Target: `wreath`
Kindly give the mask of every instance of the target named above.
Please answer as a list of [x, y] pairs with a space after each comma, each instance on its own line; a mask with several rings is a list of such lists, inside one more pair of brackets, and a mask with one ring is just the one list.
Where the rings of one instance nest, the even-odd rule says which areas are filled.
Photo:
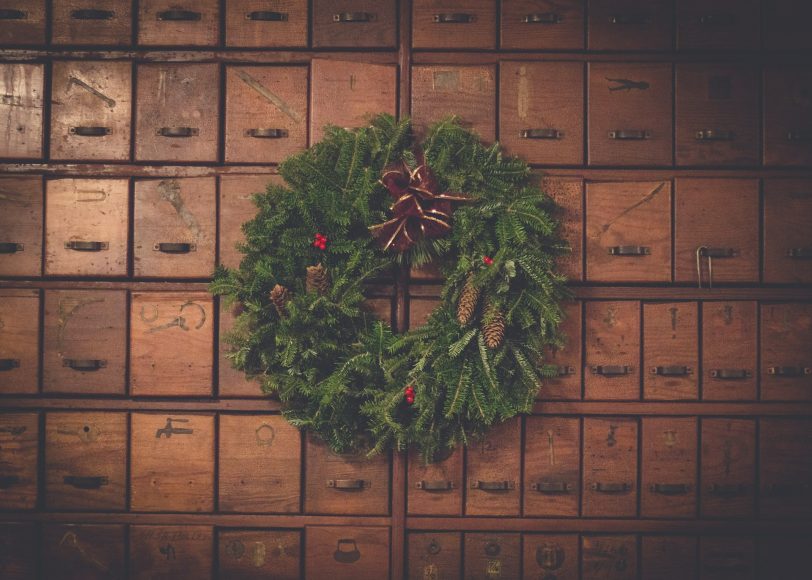
[[[554, 203], [532, 181], [526, 162], [503, 156], [498, 144], [486, 148], [453, 117], [430, 127], [424, 140], [417, 144], [408, 121], [381, 114], [367, 127], [351, 131], [328, 126], [323, 141], [281, 163], [279, 170], [287, 185], [270, 185], [265, 193], [255, 195], [257, 217], [243, 225], [242, 261], [238, 269], [217, 269], [211, 287], [237, 315], [234, 329], [228, 336], [232, 365], [260, 381], [263, 392], [278, 395], [284, 415], [292, 425], [315, 432], [337, 453], [417, 448], [428, 461], [482, 433], [490, 426], [531, 410], [543, 378], [556, 375], [555, 367], [544, 364], [545, 351], [562, 343], [557, 328], [562, 317], [561, 301], [568, 295], [563, 276], [555, 272], [555, 258], [569, 249], [559, 236]], [[365, 287], [372, 281], [391, 278], [397, 270], [431, 263], [441, 267], [444, 279], [439, 305], [423, 326], [398, 335], [365, 307]]]

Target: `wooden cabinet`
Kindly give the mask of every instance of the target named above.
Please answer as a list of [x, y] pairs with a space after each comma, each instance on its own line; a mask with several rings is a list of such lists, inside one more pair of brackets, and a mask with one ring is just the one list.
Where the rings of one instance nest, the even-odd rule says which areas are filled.
[[584, 419], [583, 476], [583, 492], [582, 515], [586, 517], [633, 517], [637, 515], [637, 500], [638, 424], [637, 419], [624, 417], [608, 418], [596, 418], [588, 417]]
[[539, 534], [524, 534], [523, 539], [523, 578], [527, 579], [538, 578], [555, 578], [559, 580], [577, 580], [579, 576], [580, 559], [579, 554], [579, 537], [574, 534], [561, 535]]
[[758, 304], [753, 301], [731, 301], [727, 302], [705, 301], [702, 306], [702, 399], [707, 400], [754, 400], [757, 395], [757, 344]]
[[40, 295], [38, 290], [21, 290], [0, 289], [0, 394], [37, 394], [39, 384], [39, 357], [40, 343], [39, 336], [40, 314]]
[[461, 560], [462, 554], [462, 534], [457, 532], [434, 533], [428, 532], [408, 534], [408, 555], [407, 566], [408, 572], [406, 578], [410, 580], [424, 580], [428, 578], [462, 578]]
[[396, 17], [396, 0], [312, 0], [312, 30], [313, 38], [312, 43], [315, 48], [339, 47], [370, 48], [393, 48], [397, 42]]
[[126, 541], [125, 525], [116, 524], [54, 524], [43, 525], [41, 550], [49, 556], [42, 559], [43, 577], [57, 580], [100, 580], [125, 577], [126, 571], [125, 561]]
[[581, 473], [580, 468], [581, 436], [581, 423], [578, 418], [562, 417], [526, 417], [524, 457], [524, 516], [566, 517], [579, 515]]
[[300, 531], [282, 530], [225, 530], [221, 529], [218, 534], [219, 558], [218, 577], [239, 580], [257, 580], [271, 578], [282, 580], [297, 580], [300, 576], [301, 549], [302, 544]]
[[587, 0], [588, 24], [588, 50], [671, 50], [673, 42], [673, 4], [671, 0]]
[[690, 518], [696, 515], [697, 487], [697, 450], [698, 430], [696, 417], [643, 417], [642, 422], [642, 478], [641, 517], [678, 518]]
[[43, 142], [44, 64], [26, 64], [0, 63], [0, 129], [0, 158], [38, 159], [42, 156]]
[[462, 515], [463, 481], [463, 460], [464, 450], [458, 447], [446, 455], [435, 458], [434, 462], [428, 463], [416, 452], [410, 453], [408, 461], [407, 502], [407, 510], [410, 515], [435, 515], [458, 516]]
[[390, 534], [388, 528], [367, 527], [318, 526], [306, 526], [305, 531], [305, 542], [307, 549], [305, 556], [305, 578], [330, 578], [334, 580], [371, 580], [387, 575], [389, 568]]
[[220, 1], [213, 0], [139, 0], [138, 27], [138, 44], [153, 46], [210, 46], [218, 44], [220, 19], [219, 12]]
[[638, 301], [617, 301], [613, 302], [591, 301], [585, 304], [585, 349], [583, 370], [585, 387], [584, 394], [585, 399], [600, 400], [633, 400], [640, 398], [640, 371], [641, 307]]
[[582, 315], [583, 305], [580, 301], [564, 304], [564, 319], [557, 330], [564, 335], [564, 342], [562, 346], [549, 349], [544, 363], [556, 367], [557, 375], [544, 380], [538, 396], [540, 400], [576, 400], [581, 398], [581, 383], [583, 374], [582, 358], [583, 350]]
[[643, 399], [656, 400], [697, 399], [699, 382], [698, 362], [698, 306], [696, 302], [671, 302], [667, 303], [644, 303], [643, 308]]
[[41, 177], [35, 176], [0, 178], [0, 276], [16, 276], [37, 277], [41, 274], [43, 218], [43, 182]]
[[700, 514], [704, 517], [752, 517], [754, 513], [756, 488], [756, 421], [752, 419], [710, 418], [703, 418], [701, 424]]
[[413, 0], [412, 5], [412, 44], [414, 48], [421, 49], [431, 48], [436, 49], [492, 49], [496, 47], [496, 22], [497, 2], [493, 0]]
[[583, 0], [513, 0], [501, 3], [501, 49], [562, 50], [580, 50], [584, 48], [585, 7]]
[[812, 334], [812, 303], [761, 303], [761, 400], [807, 401], [812, 400]]
[[198, 525], [134, 525], [130, 527], [129, 550], [129, 578], [133, 580], [152, 580], [156, 578], [195, 578], [206, 579], [212, 577], [214, 549], [213, 531], [210, 526]]
[[226, 45], [236, 47], [267, 48], [290, 47], [306, 47], [308, 40], [308, 0], [276, 0], [272, 2], [265, 0], [229, 0], [225, 6], [225, 15]]
[[812, 164], [812, 106], [809, 96], [812, 92], [812, 73], [806, 67], [770, 65], [763, 70], [763, 132], [764, 136], [763, 163], [769, 166], [807, 166]]
[[6, 46], [23, 45], [35, 45], [44, 43], [47, 18], [46, 13], [46, 0], [8, 0], [3, 3], [2, 11], [0, 11], [0, 45]]
[[521, 569], [521, 543], [519, 534], [470, 533], [466, 533], [464, 540], [464, 578], [471, 580], [484, 580], [494, 578], [519, 578]]
[[812, 230], [809, 226], [812, 215], [812, 181], [797, 179], [764, 179], [764, 283], [797, 283], [808, 284], [812, 283]]
[[0, 413], [0, 510], [27, 510], [35, 508], [37, 503], [39, 443], [39, 415], [35, 413]]
[[581, 566], [583, 577], [592, 580], [633, 580], [637, 578], [638, 538], [633, 535], [584, 535], [581, 540]]
[[697, 559], [698, 547], [697, 538], [692, 536], [662, 536], [648, 535], [642, 537], [641, 561], [643, 578], [656, 578], [660, 580], [681, 580], [685, 578], [696, 578], [698, 567]]
[[490, 429], [482, 439], [472, 442], [466, 450], [466, 493], [465, 514], [471, 516], [516, 516], [520, 515], [521, 457], [521, 422], [517, 417]]
[[761, 17], [761, 8], [759, 0], [676, 0], [677, 50], [750, 50], [759, 48]]
[[132, 45], [132, 0], [54, 0], [52, 6], [52, 40], [53, 44], [70, 45]]

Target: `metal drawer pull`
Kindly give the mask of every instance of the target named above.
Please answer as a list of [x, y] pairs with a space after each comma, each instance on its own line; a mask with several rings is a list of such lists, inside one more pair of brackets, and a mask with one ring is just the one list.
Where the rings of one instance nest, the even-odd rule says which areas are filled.
[[751, 378], [753, 373], [747, 369], [715, 369], [710, 371], [710, 376], [715, 379], [722, 380], [741, 380]]
[[561, 365], [557, 367], [556, 372], [558, 377], [562, 377], [575, 374], [575, 369], [573, 366]]
[[692, 367], [681, 365], [667, 365], [665, 366], [657, 366], [650, 369], [651, 374], [661, 376], [685, 376], [693, 373]]
[[421, 480], [415, 483], [415, 488], [430, 492], [435, 491], [449, 491], [455, 489], [455, 484], [451, 481], [442, 480], [428, 481]]
[[0, 245], [0, 254], [12, 254], [24, 251], [24, 244], [17, 243], [13, 242], [2, 242]]
[[506, 491], [515, 489], [515, 483], [512, 481], [487, 481], [475, 480], [471, 482], [471, 489], [478, 489], [484, 491]]
[[81, 126], [77, 127], [70, 127], [69, 134], [85, 137], [101, 137], [109, 135], [113, 132], [109, 127], [97, 126]]
[[108, 242], [90, 241], [71, 240], [64, 243], [65, 249], [84, 252], [97, 252], [107, 250], [109, 246]]
[[700, 248], [699, 253], [700, 257], [715, 258], [731, 258], [739, 256], [739, 251], [735, 248], [713, 247], [706, 247], [704, 246]]
[[254, 11], [252, 12], [246, 13], [245, 18], [252, 21], [281, 22], [288, 21], [288, 14], [286, 13], [271, 11]]
[[625, 245], [623, 246], [616, 246], [608, 248], [608, 253], [613, 256], [636, 257], [648, 256], [651, 252], [649, 247], [645, 246], [629, 245]]
[[341, 13], [333, 14], [333, 21], [341, 23], [368, 23], [375, 20], [375, 14], [366, 12], [345, 12]]
[[19, 485], [21, 482], [21, 477], [14, 475], [5, 475], [0, 477], [0, 489], [7, 489], [15, 485]]
[[20, 360], [18, 359], [5, 358], [0, 360], [0, 371], [10, 371], [20, 367]]
[[253, 128], [245, 130], [245, 136], [256, 138], [273, 139], [285, 138], [288, 137], [288, 133], [286, 129], [270, 128]]
[[650, 485], [650, 491], [657, 494], [666, 495], [683, 495], [689, 493], [692, 485], [680, 483], [655, 483]]
[[632, 370], [630, 366], [626, 365], [597, 365], [591, 367], [591, 372], [597, 375], [609, 377], [628, 375]]
[[474, 22], [476, 19], [475, 15], [466, 13], [442, 13], [433, 15], [433, 22], [438, 23], [465, 24]]
[[568, 493], [574, 489], [573, 483], [565, 482], [551, 482], [543, 481], [541, 482], [537, 482], [530, 485], [531, 490], [546, 494], [553, 494]]
[[801, 130], [792, 130], [787, 133], [787, 140], [797, 142], [808, 142], [812, 139], [811, 135], [809, 131]]
[[641, 14], [622, 14], [620, 15], [615, 15], [609, 16], [609, 21], [611, 24], [628, 25], [647, 25], [652, 23], [652, 18], [649, 16]]
[[743, 484], [711, 484], [708, 489], [708, 492], [712, 495], [724, 497], [732, 497], [744, 494], [747, 490], [747, 486]]
[[156, 13], [156, 19], [162, 21], [201, 21], [201, 13], [188, 10], [178, 9], [174, 9]]
[[157, 243], [153, 245], [153, 250], [169, 254], [185, 254], [196, 251], [196, 245], [191, 243]]
[[736, 18], [734, 14], [726, 13], [719, 13], [715, 14], [709, 14], [700, 16], [698, 21], [701, 25], [714, 26], [728, 26], [732, 25], [736, 22]]
[[625, 493], [631, 491], [632, 485], [629, 483], [622, 482], [618, 483], [609, 483], [597, 482], [590, 485], [590, 489], [597, 492], [604, 493]]
[[68, 367], [76, 371], [89, 372], [97, 371], [107, 366], [107, 361], [103, 359], [63, 359], [63, 367]]
[[792, 248], [787, 251], [786, 256], [795, 259], [812, 259], [812, 247], [802, 247], [798, 248]]
[[777, 377], [798, 377], [812, 374], [812, 368], [807, 367], [785, 366], [774, 366], [767, 369], [768, 374]]
[[24, 11], [20, 10], [12, 9], [0, 9], [0, 20], [24, 20], [28, 18], [28, 13]]
[[179, 138], [191, 137], [199, 135], [199, 129], [190, 127], [163, 127], [157, 130], [157, 134], [164, 137]]
[[698, 141], [704, 141], [708, 142], [715, 141], [731, 141], [735, 140], [735, 133], [731, 131], [706, 129], [708, 130], [700, 130], [695, 132], [695, 139]]
[[548, 129], [525, 129], [521, 131], [521, 138], [526, 139], [531, 139], [554, 140], [563, 138], [564, 133], [556, 129]]
[[541, 24], [559, 24], [562, 20], [560, 15], [555, 13], [551, 13], [536, 13], [530, 14], [522, 18], [522, 23]]
[[608, 138], [616, 140], [646, 140], [651, 138], [651, 132], [647, 130], [623, 130], [619, 129], [608, 132]]
[[99, 489], [103, 486], [109, 484], [109, 478], [105, 476], [64, 476], [63, 482], [78, 489], [88, 490]]
[[362, 479], [337, 479], [335, 480], [327, 480], [326, 485], [329, 488], [345, 491], [363, 490], [370, 487], [370, 482]]
[[72, 10], [70, 15], [72, 19], [79, 20], [109, 20], [115, 17], [115, 12], [110, 10], [94, 9], [75, 9], [77, 10]]

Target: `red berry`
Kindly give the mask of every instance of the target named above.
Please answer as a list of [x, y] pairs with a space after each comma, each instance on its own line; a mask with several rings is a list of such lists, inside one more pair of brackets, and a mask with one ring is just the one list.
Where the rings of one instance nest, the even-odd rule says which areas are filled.
[[322, 243], [319, 243], [318, 248], [321, 250], [325, 250], [326, 248], [326, 244], [324, 242], [320, 242]]
[[407, 396], [406, 399], [405, 399], [408, 404], [413, 404], [415, 400], [416, 399], [412, 396]]
[[483, 263], [487, 266], [491, 266], [493, 264], [493, 260], [491, 257], [487, 256], [483, 256], [482, 261], [483, 259]]

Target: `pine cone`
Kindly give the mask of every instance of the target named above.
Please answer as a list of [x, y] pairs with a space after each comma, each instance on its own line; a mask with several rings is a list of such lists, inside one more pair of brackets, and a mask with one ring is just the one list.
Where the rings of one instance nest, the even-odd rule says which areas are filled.
[[317, 264], [319, 265], [307, 267], [306, 282], [306, 290], [308, 293], [312, 292], [316, 292], [321, 295], [326, 295], [330, 289], [330, 279], [327, 271], [322, 264]]
[[505, 330], [505, 324], [504, 317], [499, 307], [493, 304], [489, 303], [485, 310], [482, 321], [482, 331], [486, 346], [492, 350], [500, 347], [504, 338]]
[[469, 277], [464, 286], [461, 292], [458, 304], [457, 313], [457, 317], [459, 324], [464, 326], [470, 323], [476, 308], [478, 301], [480, 292], [479, 288], [475, 287], [472, 282], [472, 278]]
[[280, 317], [286, 315], [286, 304], [291, 298], [291, 293], [287, 288], [277, 283], [271, 291], [269, 295], [270, 300], [274, 305]]

